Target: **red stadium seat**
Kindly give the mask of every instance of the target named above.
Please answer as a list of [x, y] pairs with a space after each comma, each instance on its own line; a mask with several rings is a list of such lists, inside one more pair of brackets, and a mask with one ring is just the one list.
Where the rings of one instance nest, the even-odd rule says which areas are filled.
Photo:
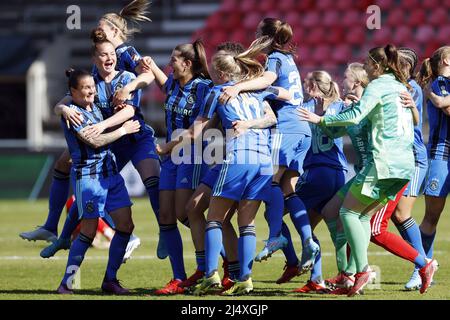
[[391, 27], [393, 27], [404, 24], [405, 20], [405, 10], [401, 8], [396, 8], [389, 12], [388, 15], [386, 22]]
[[309, 47], [305, 46], [300, 46], [297, 50], [298, 59], [303, 63], [304, 62], [309, 62], [311, 59], [311, 51]]
[[215, 47], [216, 46], [221, 43], [228, 41], [229, 35], [226, 31], [220, 30], [215, 30], [211, 35], [210, 41], [210, 45]]
[[206, 22], [206, 28], [212, 30], [222, 28], [222, 20], [223, 14], [219, 12], [217, 12], [210, 16], [209, 16]]
[[245, 33], [239, 30], [235, 30], [231, 35], [228, 35], [229, 41], [237, 42], [242, 44], [244, 47], [248, 46], [253, 39], [254, 39], [254, 35], [248, 35]]
[[[258, 2], [258, 6], [257, 6], [260, 11], [265, 12], [275, 11], [277, 8], [277, 0], [259, 0]], [[268, 15], [266, 16], [270, 16], [272, 15]], [[273, 17], [277, 17], [279, 16], [275, 16]]]
[[239, 2], [239, 6], [242, 12], [251, 12], [255, 11], [255, 8], [258, 8], [258, 1], [256, 0], [243, 0]]
[[334, 0], [319, 0], [321, 1], [316, 1], [316, 8], [323, 12], [325, 12], [331, 10], [335, 7], [336, 3], [336, 1]]
[[394, 0], [376, 0], [374, 4], [378, 5], [381, 9], [382, 10], [388, 10], [393, 8], [394, 6]]
[[326, 31], [325, 40], [328, 43], [332, 45], [336, 45], [344, 42], [345, 40], [344, 36], [345, 32], [344, 32], [342, 27], [338, 26], [335, 26], [331, 27]]
[[257, 27], [262, 18], [262, 16], [257, 12], [253, 12], [249, 14], [248, 14], [243, 21], [243, 26], [248, 30], [254, 33], [256, 31], [256, 27]]
[[442, 2], [444, 1], [436, 0], [425, 0], [427, 1], [422, 1], [421, 6], [426, 9], [430, 9], [430, 11], [433, 11], [438, 9], [439, 8], [450, 8], [443, 3]]
[[[376, 1], [374, 0], [360, 0], [355, 4], [353, 4], [353, 6], [359, 9], [364, 11], [365, 12], [370, 5], [376, 4]], [[352, 2], [354, 2], [353, 0]]]
[[299, 46], [303, 44], [305, 41], [305, 33], [303, 28], [294, 28], [293, 26], [293, 35], [292, 42], [297, 45]]
[[352, 51], [350, 46], [346, 44], [342, 44], [332, 49], [332, 60], [339, 64], [347, 63], [352, 57]]
[[278, 6], [277, 4], [278, 9], [279, 9], [287, 14], [288, 13], [297, 11], [296, 5], [297, 7], [297, 1], [295, 0], [284, 0], [282, 1], [278, 1]]
[[328, 27], [333, 27], [337, 24], [335, 23], [340, 20], [340, 16], [338, 11], [333, 10], [329, 10], [325, 12], [322, 20], [321, 25]]
[[221, 11], [230, 12], [235, 11], [238, 6], [240, 1], [238, 0], [222, 0], [222, 4], [220, 8]]
[[424, 25], [419, 27], [418, 28], [416, 33], [416, 37], [415, 37], [417, 41], [423, 44], [425, 44], [431, 40], [435, 36], [435, 32], [433, 27], [428, 25]]
[[366, 40], [366, 33], [365, 29], [359, 28], [353, 28], [349, 30], [345, 37], [344, 41], [352, 45], [362, 45]]
[[438, 28], [438, 31], [436, 37], [435, 36], [436, 41], [442, 45], [443, 45], [449, 42], [450, 29], [450, 25], [445, 25], [445, 26]]
[[402, 43], [402, 44], [407, 42], [413, 40], [414, 37], [413, 36], [412, 28], [403, 25], [397, 28], [394, 33], [393, 40], [394, 44], [398, 46], [398, 44]]
[[319, 13], [316, 11], [310, 11], [312, 12], [307, 12], [301, 16], [301, 22], [303, 26], [309, 29], [309, 28], [313, 28], [320, 24], [321, 23], [321, 19]]
[[305, 36], [304, 42], [308, 44], [308, 45], [315, 46], [324, 43], [325, 38], [324, 40], [326, 34], [328, 30], [327, 29], [323, 27], [317, 26], [309, 31], [306, 38]]
[[346, 27], [361, 26], [365, 26], [366, 24], [366, 17], [365, 13], [360, 12], [357, 10], [351, 10], [345, 12], [341, 20], [337, 23], [341, 24]]
[[330, 61], [331, 55], [332, 50], [331, 50], [330, 46], [329, 46], [325, 44], [321, 44], [314, 48], [313, 51], [312, 55], [312, 59], [317, 65], [321, 65], [325, 63]]
[[220, 28], [223, 29], [230, 30], [234, 30], [236, 27], [241, 25], [243, 20], [244, 20], [244, 16], [243, 14], [242, 16], [240, 12], [235, 12], [235, 13], [228, 15], [223, 18], [222, 19], [222, 24]]
[[371, 32], [373, 36], [372, 41], [376, 46], [384, 46], [390, 42], [392, 41], [392, 31], [390, 27], [384, 26], [383, 28], [376, 30], [374, 30]]
[[300, 22], [302, 15], [297, 11], [289, 11], [285, 16], [285, 20], [293, 29], [294, 33], [299, 29], [301, 29], [300, 24], [302, 23]]
[[295, 1], [295, 7], [291, 8], [300, 12], [305, 12], [311, 10], [315, 5], [315, 1], [313, 0], [304, 0], [300, 1]]
[[426, 21], [426, 15], [425, 11], [421, 8], [419, 8], [411, 11], [408, 19], [406, 19], [408, 25], [412, 27], [424, 25]]
[[448, 20], [448, 10], [444, 8], [440, 7], [437, 8], [429, 12], [427, 22], [432, 25], [439, 28], [447, 24]]
[[399, 4], [405, 9], [411, 10], [416, 8], [421, 7], [423, 2], [427, 2], [426, 1], [414, 0], [404, 0], [399, 2]]
[[353, 9], [355, 5], [355, 1], [353, 0], [338, 0], [340, 1], [335, 1], [337, 2], [333, 5], [338, 9], [343, 11], [346, 10]]

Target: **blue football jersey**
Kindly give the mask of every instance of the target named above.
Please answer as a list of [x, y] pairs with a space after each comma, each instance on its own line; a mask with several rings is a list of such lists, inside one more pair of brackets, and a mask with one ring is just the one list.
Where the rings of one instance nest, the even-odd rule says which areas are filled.
[[[141, 58], [141, 56], [134, 47], [126, 45], [127, 44], [122, 44], [115, 49], [117, 62], [116, 63], [116, 70], [121, 71], [127, 71], [133, 73], [137, 75], [135, 69], [138, 65]], [[98, 72], [97, 67], [94, 65], [91, 72], [94, 77]]]
[[171, 141], [172, 133], [177, 129], [188, 129], [198, 116], [206, 97], [213, 86], [213, 84], [211, 80], [200, 77], [194, 78], [187, 83], [184, 87], [180, 86], [179, 81], [174, 79], [172, 74], [170, 74], [162, 89], [167, 94], [164, 105], [167, 131], [167, 141]]
[[224, 84], [215, 86], [211, 91], [205, 102], [205, 104], [202, 109], [201, 116], [210, 119], [217, 113], [224, 129], [228, 131], [226, 145], [226, 151], [229, 152], [239, 150], [251, 150], [266, 154], [270, 154], [269, 147], [269, 129], [250, 129], [244, 134], [238, 137], [234, 137], [231, 133], [233, 129], [232, 123], [239, 120], [243, 121], [261, 118], [265, 116], [264, 107], [264, 100], [274, 100], [278, 95], [278, 90], [274, 88], [270, 87], [263, 91], [247, 92], [241, 93], [235, 98], [229, 101], [224, 105], [219, 102], [219, 98], [222, 92], [222, 87], [233, 85], [232, 81]]
[[[450, 117], [444, 114], [442, 110], [438, 108], [428, 99], [427, 107], [430, 131], [428, 146], [428, 152], [430, 159], [449, 161], [450, 145]], [[431, 88], [434, 93], [439, 96], [447, 96], [450, 91], [450, 79], [442, 76], [440, 76], [432, 82]]]
[[[311, 140], [311, 146], [306, 156], [304, 163], [304, 169], [320, 166], [324, 166], [343, 170], [347, 170], [347, 161], [343, 151], [343, 138], [337, 138], [334, 139], [325, 134], [319, 126], [311, 124], [312, 139]], [[330, 104], [326, 110], [325, 115], [337, 115], [345, 108], [345, 104], [341, 99]], [[310, 99], [303, 103], [303, 107], [312, 112], [315, 112], [316, 99]]]
[[76, 105], [72, 102], [69, 107], [80, 112], [83, 116], [83, 123], [79, 126], [75, 127], [71, 125], [70, 128], [67, 128], [65, 119], [61, 116], [61, 123], [72, 160], [72, 171], [75, 175], [76, 179], [89, 178], [95, 179], [104, 178], [118, 173], [114, 155], [110, 150], [108, 146], [101, 147], [96, 149], [92, 148], [77, 137], [77, 133], [81, 131], [84, 127], [101, 122], [103, 119], [102, 115], [99, 109], [93, 104], [91, 112]]
[[[112, 105], [112, 101], [115, 91], [120, 89], [135, 79], [136, 77], [133, 73], [125, 71], [119, 71], [110, 83], [106, 83], [99, 74], [94, 74], [94, 80], [96, 84], [97, 94], [95, 101], [95, 103], [100, 109], [104, 118], [110, 118], [114, 113], [114, 106]], [[130, 100], [125, 101], [126, 104], [131, 105], [135, 108], [135, 114], [132, 120], [138, 120], [141, 125], [140, 132], [148, 131], [153, 133], [153, 129], [145, 123], [139, 104], [140, 104], [141, 90], [134, 91]]]
[[414, 139], [413, 150], [415, 158], [416, 165], [420, 165], [424, 166], [428, 165], [428, 161], [427, 152], [425, 145], [423, 141], [422, 129], [423, 121], [423, 93], [421, 88], [415, 80], [411, 79], [408, 81], [412, 88], [412, 95], [419, 113], [419, 122], [414, 128]]
[[300, 119], [296, 111], [303, 104], [303, 92], [300, 74], [294, 61], [292, 55], [283, 53], [278, 51], [274, 51], [269, 54], [266, 66], [266, 71], [274, 72], [277, 76], [277, 80], [271, 85], [277, 87], [281, 87], [289, 91], [292, 96], [292, 100], [288, 101], [280, 101], [276, 100], [270, 103], [276, 115], [278, 122], [277, 126], [281, 133], [301, 133], [309, 136], [311, 133], [309, 124], [305, 121]]

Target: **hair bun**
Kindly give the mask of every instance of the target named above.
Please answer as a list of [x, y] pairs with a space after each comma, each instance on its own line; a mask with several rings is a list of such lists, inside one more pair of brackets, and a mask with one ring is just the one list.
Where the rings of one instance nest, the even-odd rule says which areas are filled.
[[91, 31], [91, 35], [90, 36], [91, 40], [95, 43], [103, 42], [107, 41], [107, 37], [105, 32], [101, 29], [100, 28], [96, 28]]
[[67, 78], [70, 78], [71, 74], [75, 71], [73, 68], [69, 68], [65, 70], [65, 74]]

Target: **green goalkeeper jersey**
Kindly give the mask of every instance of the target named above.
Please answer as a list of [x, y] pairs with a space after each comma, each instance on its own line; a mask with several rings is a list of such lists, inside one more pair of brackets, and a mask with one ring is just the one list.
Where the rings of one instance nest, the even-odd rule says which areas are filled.
[[370, 142], [369, 147], [372, 153], [377, 175], [377, 180], [394, 178], [405, 179], [410, 179], [414, 172], [414, 166], [413, 143], [414, 137], [412, 113], [410, 109], [402, 106], [399, 94], [408, 90], [403, 84], [396, 80], [394, 74], [385, 74], [370, 82], [359, 101], [354, 106], [335, 116], [325, 116], [322, 120], [322, 125], [329, 126], [353, 126], [358, 124], [367, 118], [369, 124]]
[[[371, 125], [367, 118], [365, 118], [358, 124], [345, 127], [327, 127], [321, 126], [322, 131], [331, 138], [336, 138], [341, 137], [347, 134], [350, 138], [357, 158], [354, 165], [354, 169], [356, 173], [357, 173], [373, 159], [372, 154], [372, 148], [370, 132]], [[349, 108], [353, 108], [352, 104]]]

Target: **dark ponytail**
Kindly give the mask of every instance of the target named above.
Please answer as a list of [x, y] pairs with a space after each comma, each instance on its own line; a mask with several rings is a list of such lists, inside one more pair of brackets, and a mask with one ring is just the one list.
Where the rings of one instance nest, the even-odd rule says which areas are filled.
[[431, 66], [430, 58], [426, 58], [422, 63], [421, 67], [417, 75], [418, 84], [423, 88], [425, 88], [430, 82], [434, 77], [433, 72]]
[[195, 58], [196, 58], [193, 62], [193, 70], [195, 75], [200, 75], [205, 78], [210, 79], [210, 75], [209, 74], [206, 53], [203, 43], [200, 39], [197, 39], [193, 44], [193, 46], [195, 54]]
[[393, 73], [397, 80], [402, 83], [410, 90], [410, 86], [407, 81], [408, 77], [403, 70], [400, 62], [399, 55], [398, 51], [394, 45], [388, 44], [387, 46], [374, 48], [369, 51], [369, 54], [375, 62], [379, 64], [383, 69], [384, 74], [389, 72]]
[[261, 33], [260, 36], [266, 36], [271, 39], [271, 43], [270, 47], [272, 51], [276, 50], [288, 54], [295, 54], [296, 50], [295, 46], [291, 42], [293, 36], [293, 32], [291, 26], [286, 22], [273, 18], [264, 18], [260, 23], [258, 27]]
[[174, 50], [179, 51], [181, 57], [192, 62], [192, 72], [195, 78], [201, 76], [205, 78], [210, 79], [205, 49], [203, 44], [201, 40], [197, 39], [191, 44], [184, 44], [176, 46]]

